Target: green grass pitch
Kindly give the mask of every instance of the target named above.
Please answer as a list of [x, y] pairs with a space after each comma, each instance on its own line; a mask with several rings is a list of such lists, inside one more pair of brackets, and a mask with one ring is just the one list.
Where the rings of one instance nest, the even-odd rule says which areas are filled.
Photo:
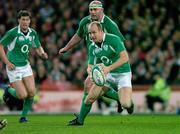
[[18, 123], [18, 116], [16, 115], [1, 115], [0, 119], [6, 118], [8, 120], [8, 124], [6, 128], [2, 130], [0, 130], [0, 134], [180, 134], [180, 116], [176, 115], [133, 115], [129, 116], [123, 115], [125, 116], [119, 115], [110, 115], [106, 116], [98, 115], [89, 115], [86, 119], [84, 126], [66, 126], [67, 122], [75, 117], [72, 116], [74, 115], [29, 115], [28, 120], [29, 118], [29, 122], [27, 123], [22, 124]]

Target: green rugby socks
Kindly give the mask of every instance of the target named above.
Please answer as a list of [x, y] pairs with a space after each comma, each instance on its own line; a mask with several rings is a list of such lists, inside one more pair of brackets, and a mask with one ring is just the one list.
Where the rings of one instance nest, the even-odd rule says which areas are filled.
[[119, 100], [118, 93], [119, 92], [117, 92], [113, 89], [108, 89], [104, 94], [104, 96], [117, 101]]
[[24, 101], [23, 108], [22, 112], [21, 117], [26, 117], [28, 113], [29, 110], [31, 109], [33, 101], [33, 98], [26, 98]]

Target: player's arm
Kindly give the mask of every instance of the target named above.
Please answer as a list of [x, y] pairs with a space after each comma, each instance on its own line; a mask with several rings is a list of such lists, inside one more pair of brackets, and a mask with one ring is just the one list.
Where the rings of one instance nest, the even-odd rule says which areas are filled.
[[74, 35], [67, 44], [67, 45], [59, 50], [59, 54], [61, 55], [69, 50], [74, 47], [83, 39], [84, 33], [84, 28], [83, 28], [85, 24], [85, 19], [82, 19], [79, 24], [79, 25], [78, 29]]
[[42, 47], [37, 33], [35, 30], [33, 30], [35, 38], [34, 37], [33, 44], [33, 48], [35, 48], [37, 54], [43, 59], [48, 59], [48, 55], [47, 54]]
[[59, 52], [59, 54], [65, 53], [66, 52], [75, 46], [77, 45], [75, 44], [77, 44], [83, 39], [76, 34], [74, 34], [74, 35], [65, 47], [60, 49]]
[[125, 47], [124, 44], [120, 38], [116, 36], [117, 37], [112, 37], [112, 42], [111, 47], [112, 47], [114, 52], [118, 54], [119, 54], [119, 59], [115, 62], [109, 66], [107, 67], [103, 67], [104, 73], [106, 74], [111, 71], [117, 68], [118, 67], [122, 66], [123, 64], [129, 61], [129, 57]]
[[4, 50], [4, 47], [1, 43], [0, 45], [0, 57], [2, 61], [6, 64], [8, 69], [10, 70], [14, 70], [15, 69], [15, 65], [10, 62], [7, 57]]
[[44, 59], [48, 59], [48, 55], [47, 54], [41, 46], [37, 48], [36, 47], [36, 51], [39, 56]]
[[109, 72], [115, 69], [120, 66], [129, 61], [129, 57], [127, 51], [125, 50], [121, 51], [119, 54], [120, 58], [114, 63], [112, 65], [108, 66], [108, 70]]

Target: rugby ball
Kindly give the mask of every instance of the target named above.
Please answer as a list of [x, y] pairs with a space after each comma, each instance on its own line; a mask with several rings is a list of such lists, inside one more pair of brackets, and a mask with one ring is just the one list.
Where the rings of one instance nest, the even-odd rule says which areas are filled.
[[104, 85], [106, 81], [105, 76], [100, 65], [95, 65], [92, 69], [92, 78], [96, 85], [100, 86], [104, 86]]

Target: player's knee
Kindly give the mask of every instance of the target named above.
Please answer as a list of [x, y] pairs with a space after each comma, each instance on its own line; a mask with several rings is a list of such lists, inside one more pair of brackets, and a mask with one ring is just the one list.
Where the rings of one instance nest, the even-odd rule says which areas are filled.
[[95, 102], [96, 98], [94, 97], [87, 97], [85, 101], [85, 104], [91, 104]]
[[26, 98], [27, 98], [27, 92], [22, 92], [18, 94], [17, 93], [18, 99], [22, 99], [22, 100]]
[[35, 90], [32, 90], [28, 92], [28, 96], [29, 98], [33, 98], [35, 95]]
[[102, 90], [105, 92], [111, 89], [108, 87], [104, 87], [106, 86], [102, 87]]

